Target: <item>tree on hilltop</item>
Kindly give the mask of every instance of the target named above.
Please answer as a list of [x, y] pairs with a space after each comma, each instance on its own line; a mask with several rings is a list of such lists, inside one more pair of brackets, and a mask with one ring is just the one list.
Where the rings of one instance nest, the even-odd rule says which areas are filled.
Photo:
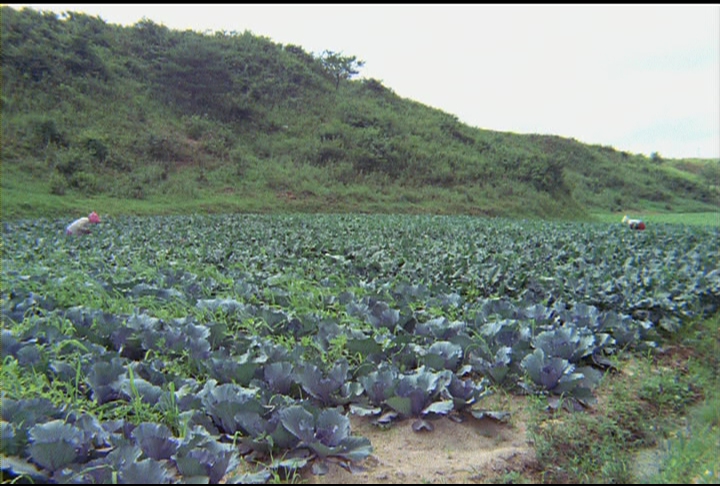
[[357, 56], [343, 56], [341, 51], [339, 54], [333, 51], [325, 50], [320, 57], [321, 62], [326, 71], [334, 77], [337, 91], [341, 79], [349, 79], [353, 76], [359, 74], [358, 69], [365, 65], [365, 61], [357, 60]]

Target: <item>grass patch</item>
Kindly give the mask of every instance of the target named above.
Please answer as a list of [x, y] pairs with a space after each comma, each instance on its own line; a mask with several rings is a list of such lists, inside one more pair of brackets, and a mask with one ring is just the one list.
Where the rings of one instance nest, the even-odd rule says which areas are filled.
[[646, 223], [655, 224], [679, 224], [690, 225], [713, 226], [720, 226], [720, 211], [710, 212], [664, 213], [652, 213], [648, 211], [640, 211], [635, 213], [592, 213], [592, 217], [595, 221], [607, 223], [620, 223], [624, 214], [628, 214], [629, 217], [643, 219]]
[[688, 426], [672, 434], [670, 438], [661, 445], [661, 471], [641, 480], [650, 484], [692, 483], [697, 484], [720, 484], [720, 463], [718, 456], [720, 449], [720, 397], [715, 396], [705, 401], [690, 414]]
[[705, 399], [689, 409], [686, 425], [673, 433], [661, 445], [661, 467], [657, 473], [641, 479], [648, 483], [675, 483], [720, 484], [720, 398], [720, 316], [716, 316], [712, 319], [702, 322], [692, 328], [684, 340], [696, 352], [687, 361], [688, 374], [705, 395]]
[[[539, 470], [539, 480], [545, 483], [601, 482], [606, 483], [665, 483], [692, 482], [717, 484], [720, 480], [718, 453], [720, 449], [720, 400], [718, 371], [720, 367], [720, 316], [689, 324], [659, 353], [645, 356], [627, 355], [617, 362], [620, 373], [606, 376], [597, 391], [599, 402], [593, 409], [583, 413], [547, 412], [546, 400], [532, 397], [528, 424], [528, 434], [535, 447]], [[648, 451], [651, 446], [653, 467], [648, 471], [636, 466], [641, 451]]]

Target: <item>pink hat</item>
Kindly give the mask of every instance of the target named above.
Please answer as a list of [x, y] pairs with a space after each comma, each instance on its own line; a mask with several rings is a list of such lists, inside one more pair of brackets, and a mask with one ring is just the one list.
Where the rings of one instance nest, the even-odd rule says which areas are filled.
[[90, 222], [95, 224], [100, 222], [100, 219], [97, 213], [93, 211], [89, 216], [89, 220]]

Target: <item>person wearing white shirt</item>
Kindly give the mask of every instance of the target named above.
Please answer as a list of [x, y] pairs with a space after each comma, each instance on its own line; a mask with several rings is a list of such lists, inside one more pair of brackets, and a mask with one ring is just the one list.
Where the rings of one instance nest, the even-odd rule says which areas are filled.
[[632, 229], [640, 230], [644, 230], [645, 228], [645, 224], [642, 220], [636, 219], [630, 219], [626, 214], [623, 218], [622, 222], [626, 224]]
[[89, 224], [95, 224], [100, 223], [100, 219], [97, 213], [93, 211], [88, 217], [83, 217], [76, 220], [71, 223], [66, 229], [66, 235], [73, 235], [86, 234], [90, 233]]

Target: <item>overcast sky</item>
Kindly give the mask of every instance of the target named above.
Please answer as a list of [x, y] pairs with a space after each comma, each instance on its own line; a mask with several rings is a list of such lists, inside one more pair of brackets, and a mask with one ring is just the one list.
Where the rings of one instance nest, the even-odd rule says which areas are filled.
[[28, 4], [37, 9], [84, 12], [115, 24], [132, 25], [144, 17], [175, 30], [251, 32], [282, 44], [296, 44], [317, 55], [327, 48], [366, 61], [359, 77], [376, 78], [399, 95], [453, 114], [470, 126], [499, 131], [558, 135], [635, 153], [656, 153], [669, 158], [693, 157], [720, 158], [720, 5], [283, 5], [126, 5]]

